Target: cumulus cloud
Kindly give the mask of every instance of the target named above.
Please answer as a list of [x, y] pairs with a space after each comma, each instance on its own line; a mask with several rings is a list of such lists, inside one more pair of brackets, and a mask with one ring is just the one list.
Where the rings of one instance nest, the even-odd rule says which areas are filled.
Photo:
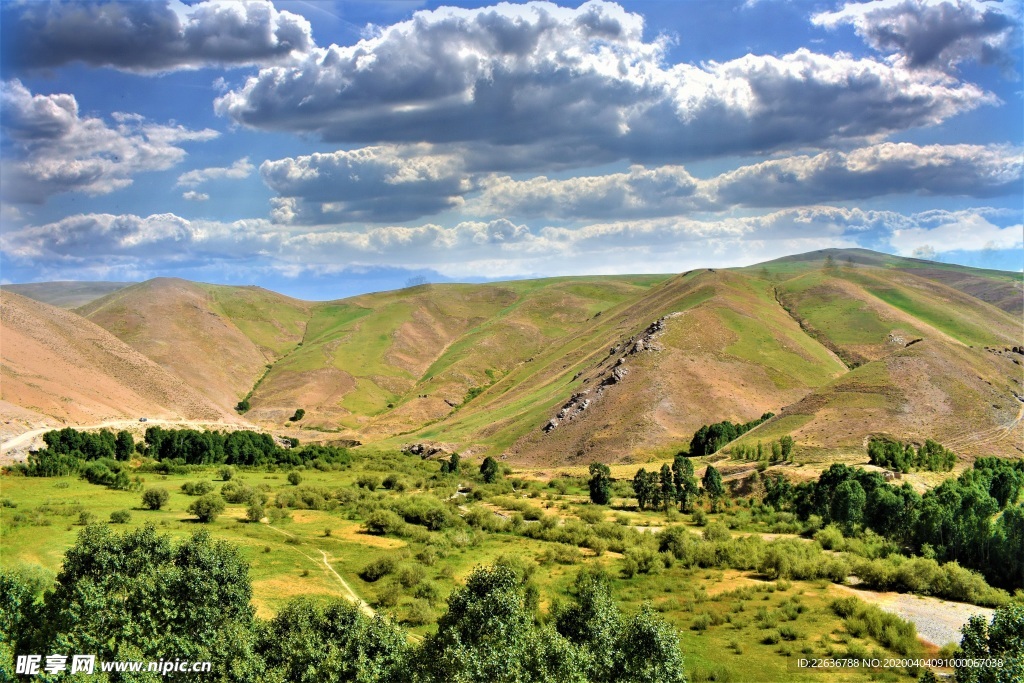
[[887, 242], [901, 255], [922, 257], [956, 251], [974, 252], [995, 249], [1024, 249], [1024, 225], [1019, 224], [1002, 227], [992, 224], [984, 214], [971, 211], [933, 211], [919, 214], [919, 224], [894, 229]]
[[227, 67], [280, 62], [312, 48], [311, 25], [300, 15], [276, 10], [270, 0], [208, 0], [188, 7], [175, 0], [169, 2], [95, 1], [86, 2], [25, 2], [6, 8], [3, 24], [4, 61], [11, 67], [23, 69], [51, 68], [74, 62], [135, 72], [150, 73], [215, 66]]
[[264, 162], [260, 167], [260, 173], [266, 185], [280, 195], [274, 202], [273, 217], [284, 223], [367, 222], [402, 221], [436, 213], [460, 205], [463, 197], [473, 186], [458, 156], [431, 153], [426, 146], [376, 146], [347, 151], [310, 155]]
[[836, 11], [819, 13], [811, 19], [814, 24], [830, 28], [845, 24], [852, 25], [859, 36], [874, 49], [887, 54], [896, 54], [912, 68], [935, 67], [951, 70], [959, 63], [970, 60], [986, 63], [1009, 64], [1010, 52], [1020, 39], [1019, 16], [1013, 16], [1013, 3], [995, 3], [976, 0], [872, 0], [868, 2], [849, 2]]
[[255, 167], [249, 161], [247, 156], [235, 162], [230, 167], [211, 167], [189, 171], [180, 175], [177, 181], [176, 186], [195, 187], [211, 180], [224, 179], [243, 179], [249, 177]]
[[488, 178], [480, 197], [469, 202], [467, 210], [482, 213], [570, 218], [664, 216], [706, 211], [720, 211], [736, 207], [785, 207], [896, 194], [995, 196], [1019, 191], [1024, 163], [1021, 149], [1008, 146], [950, 145], [920, 146], [908, 143], [882, 143], [847, 152], [835, 151], [776, 159], [742, 167], [709, 179], [696, 179], [680, 166], [668, 166], [651, 169], [633, 165], [628, 172], [596, 176], [581, 176], [563, 180], [540, 177], [519, 181], [506, 176]]
[[183, 199], [191, 201], [198, 201], [196, 202], [208, 201], [210, 197], [209, 194], [190, 190], [190, 191], [183, 192], [182, 197]]
[[163, 125], [150, 123], [137, 114], [113, 113], [113, 126], [100, 118], [80, 116], [76, 98], [70, 94], [34, 95], [16, 79], [0, 85], [0, 105], [5, 113], [2, 121], [3, 153], [0, 195], [4, 200], [20, 203], [41, 203], [54, 194], [75, 191], [96, 195], [106, 194], [130, 185], [135, 173], [164, 170], [180, 162], [187, 155], [180, 143], [210, 140], [220, 135], [211, 129], [191, 130], [179, 125]]
[[447, 7], [416, 13], [412, 19], [385, 28], [351, 46], [318, 47], [295, 63], [267, 68], [215, 101], [217, 112], [252, 128], [312, 133], [329, 141], [463, 143], [469, 170], [507, 170], [555, 165], [568, 166], [622, 159], [647, 163], [749, 153], [873, 136], [938, 123], [961, 112], [998, 101], [991, 93], [941, 73], [914, 71], [901, 66], [840, 54], [823, 56], [804, 49], [780, 57], [749, 55], [723, 63], [667, 65], [668, 38], [643, 39], [643, 18], [611, 3], [593, 0], [574, 10], [544, 2], [465, 9]]
[[160, 266], [198, 266], [211, 262], [251, 263], [289, 273], [338, 271], [361, 266], [430, 269], [450, 277], [498, 277], [533, 273], [566, 274], [641, 272], [677, 272], [694, 266], [741, 265], [791, 253], [831, 247], [857, 247], [865, 235], [887, 240], [902, 253], [910, 253], [922, 244], [934, 243], [937, 250], [996, 248], [1020, 248], [1020, 226], [997, 228], [984, 210], [914, 214], [821, 206], [782, 210], [761, 216], [720, 218], [709, 220], [662, 218], [600, 222], [577, 228], [522, 224], [502, 218], [489, 221], [465, 221], [455, 225], [381, 226], [360, 230], [331, 227], [282, 226], [263, 219], [228, 222], [189, 220], [169, 213], [149, 216], [94, 214], [72, 216], [53, 223], [0, 233], [0, 246], [6, 258], [35, 265], [52, 273], [60, 265], [86, 268], [117, 263]]

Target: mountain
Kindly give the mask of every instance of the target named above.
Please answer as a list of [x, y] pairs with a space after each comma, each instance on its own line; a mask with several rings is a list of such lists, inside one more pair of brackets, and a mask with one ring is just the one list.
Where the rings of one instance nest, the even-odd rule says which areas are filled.
[[913, 440], [938, 439], [967, 455], [1021, 455], [1024, 395], [1021, 315], [1015, 312], [1012, 293], [1021, 291], [1021, 275], [892, 257], [864, 250], [825, 250], [736, 269], [701, 269], [677, 275], [555, 278], [484, 284], [434, 284], [322, 303], [303, 302], [258, 288], [217, 286], [170, 279], [153, 280], [120, 289], [81, 307], [76, 311], [199, 392], [221, 411], [230, 411], [241, 398], [249, 397], [248, 419], [279, 428], [300, 407], [307, 413], [300, 425], [392, 448], [420, 442], [479, 456], [490, 454], [525, 462], [640, 461], [682, 449], [699, 426], [727, 419], [744, 423], [770, 411], [778, 416], [749, 433], [747, 440], [770, 440], [791, 433], [803, 458], [827, 458], [862, 453], [867, 437], [880, 433]]
[[46, 416], [73, 424], [88, 424], [111, 419], [134, 419], [140, 416], [210, 420], [233, 417], [212, 404], [193, 388], [107, 331], [74, 313], [6, 291], [0, 291], [0, 317], [3, 323], [0, 357], [2, 372], [1, 400], [41, 417]]
[[86, 304], [105, 295], [128, 286], [133, 283], [121, 282], [56, 281], [52, 282], [4, 285], [3, 289], [37, 301], [68, 309], [72, 309]]
[[230, 287], [200, 284], [174, 278], [158, 278], [118, 290], [81, 307], [76, 312], [112, 333], [127, 344], [200, 391], [222, 410], [229, 411], [252, 390], [254, 384], [268, 367], [301, 342], [311, 305], [256, 287]]

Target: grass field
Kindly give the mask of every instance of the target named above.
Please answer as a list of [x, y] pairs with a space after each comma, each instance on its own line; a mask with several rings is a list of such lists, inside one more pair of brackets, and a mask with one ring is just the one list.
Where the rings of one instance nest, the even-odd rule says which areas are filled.
[[[215, 522], [201, 526], [185, 509], [194, 498], [182, 492], [182, 483], [204, 481], [218, 490], [223, 483], [215, 468], [200, 468], [186, 474], [142, 474], [144, 488], [161, 487], [171, 492], [168, 503], [158, 512], [140, 507], [140, 492], [116, 491], [86, 483], [77, 477], [35, 478], [5, 476], [1, 482], [0, 537], [5, 567], [38, 566], [54, 575], [85, 521], [107, 523], [112, 512], [128, 510], [132, 518], [120, 530], [150, 523], [178, 540], [201, 528], [238, 546], [250, 565], [255, 605], [261, 618], [272, 616], [291, 598], [299, 595], [351, 598], [352, 594], [403, 623], [415, 637], [431, 631], [449, 593], [476, 567], [506, 557], [532, 568], [541, 596], [541, 615], [562, 599], [581, 566], [601, 566], [611, 576], [614, 595], [628, 613], [648, 602], [678, 629], [692, 681], [819, 681], [822, 674], [797, 669], [798, 657], [893, 655], [871, 636], [851, 629], [829, 606], [836, 595], [827, 581], [771, 581], [753, 571], [690, 568], [677, 564], [626, 578], [622, 554], [605, 547], [600, 551], [527, 537], [531, 523], [589, 533], [617, 528], [642, 540], [667, 525], [680, 525], [694, 535], [704, 532], [690, 516], [671, 511], [636, 511], [633, 500], [617, 499], [608, 507], [590, 505], [584, 480], [574, 468], [511, 472], [515, 490], [506, 484], [482, 485], [469, 476], [436, 479], [437, 462], [380, 450], [356, 457], [353, 464], [332, 472], [300, 468], [301, 485], [289, 484], [285, 471], [237, 471], [232, 480], [266, 492], [269, 512], [277, 499], [296, 494], [327, 494], [319, 509], [287, 507], [258, 523], [245, 522], [245, 507], [230, 504]], [[410, 524], [399, 534], [366, 534], [364, 519], [371, 510], [419, 497], [440, 502], [450, 514], [467, 520], [436, 531]], [[773, 529], [753, 522], [740, 505], [709, 517], [729, 524], [734, 535], [761, 534]], [[372, 581], [363, 578], [367, 566], [383, 559], [393, 565], [386, 577]], [[867, 672], [843, 671], [830, 674], [829, 681], [869, 680]], [[381, 480], [392, 474], [392, 489], [368, 490], [365, 479]], [[519, 532], [488, 526], [519, 515]], [[886, 672], [881, 680], [906, 680], [906, 672]], [[629, 479], [633, 470], [620, 465], [613, 474]]]

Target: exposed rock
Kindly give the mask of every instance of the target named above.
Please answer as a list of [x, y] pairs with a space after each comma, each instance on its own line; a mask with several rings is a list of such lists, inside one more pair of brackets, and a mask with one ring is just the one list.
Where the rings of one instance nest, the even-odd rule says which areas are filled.
[[446, 453], [443, 449], [427, 444], [418, 443], [409, 445], [403, 448], [403, 453], [420, 456], [420, 457], [425, 459], [433, 455]]

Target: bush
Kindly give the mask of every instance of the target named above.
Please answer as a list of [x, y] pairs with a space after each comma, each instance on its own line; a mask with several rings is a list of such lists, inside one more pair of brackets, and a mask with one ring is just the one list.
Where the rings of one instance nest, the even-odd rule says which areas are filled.
[[158, 510], [162, 508], [165, 503], [169, 500], [169, 492], [162, 488], [153, 488], [145, 491], [142, 495], [142, 505], [151, 510]]
[[219, 474], [222, 480], [226, 482], [231, 480], [234, 475], [234, 469], [230, 466], [224, 466], [219, 469]]
[[396, 563], [394, 559], [386, 556], [378, 559], [368, 564], [359, 572], [359, 576], [364, 580], [368, 582], [375, 582], [395, 571]]
[[125, 524], [131, 521], [131, 515], [129, 511], [125, 510], [119, 510], [111, 513], [110, 516], [110, 523], [117, 524]]
[[248, 507], [246, 511], [246, 518], [249, 523], [259, 523], [265, 515], [265, 512], [263, 506], [257, 502], [253, 502]]
[[182, 484], [181, 489], [186, 495], [195, 496], [202, 496], [208, 494], [213, 490], [213, 486], [210, 482], [202, 481], [198, 481], [194, 482], [186, 482]]
[[287, 476], [287, 479], [290, 484], [294, 486], [298, 486], [301, 482], [302, 478], [299, 472], [295, 471], [290, 471]]
[[195, 515], [201, 523], [211, 523], [225, 510], [225, 503], [219, 494], [209, 494], [199, 498], [187, 507], [187, 511]]
[[703, 527], [708, 523], [707, 516], [705, 512], [700, 509], [696, 509], [692, 514], [692, 519], [695, 525]]
[[731, 539], [731, 535], [727, 527], [719, 522], [714, 522], [705, 527], [703, 534], [704, 540], [713, 542], [716, 541], [725, 541]]
[[364, 526], [367, 532], [374, 535], [401, 534], [405, 528], [405, 523], [400, 516], [391, 510], [381, 509], [376, 509], [371, 512], [364, 521]]
[[304, 417], [305, 413], [305, 409], [299, 408], [295, 412], [289, 419], [290, 421], [295, 422], [301, 421]]

